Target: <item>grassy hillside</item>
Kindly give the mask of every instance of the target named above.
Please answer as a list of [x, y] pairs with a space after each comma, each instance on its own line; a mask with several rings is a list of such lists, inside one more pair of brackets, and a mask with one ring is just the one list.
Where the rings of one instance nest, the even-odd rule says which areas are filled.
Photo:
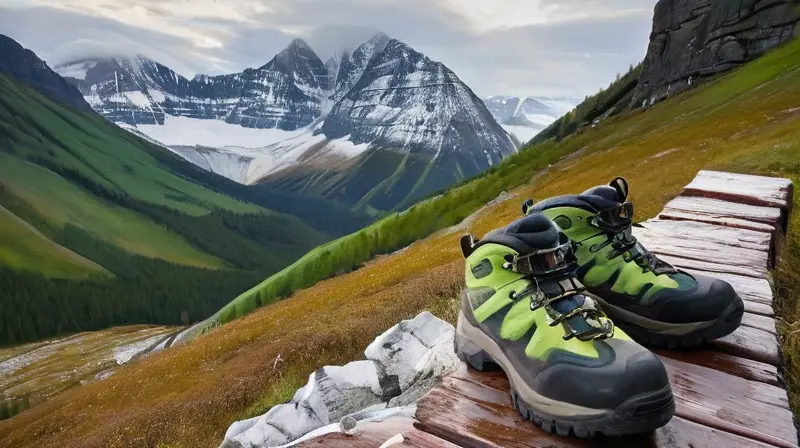
[[577, 131], [593, 124], [594, 120], [603, 119], [624, 112], [628, 107], [642, 71], [642, 63], [632, 66], [624, 75], [620, 75], [605, 88], [601, 88], [598, 93], [586, 97], [584, 101], [571, 111], [558, 119], [534, 137], [530, 143], [535, 144], [554, 138], [559, 140]]
[[16, 270], [35, 270], [50, 278], [84, 278], [94, 276], [102, 276], [110, 274], [103, 267], [48, 239], [38, 231], [27, 223], [12, 214], [4, 208], [0, 207], [0, 229], [4, 229], [0, 235], [0, 263]]
[[[163, 148], [145, 142], [95, 114], [70, 109], [3, 75], [0, 79], [0, 207], [0, 312], [0, 344], [34, 340], [58, 334], [104, 328], [112, 325], [142, 323], [177, 324], [201, 320], [214, 312], [226, 301], [330, 238], [293, 216], [268, 210], [257, 204], [274, 199], [258, 200], [269, 192], [248, 188], [201, 171]], [[354, 221], [345, 213], [332, 212], [344, 222], [336, 232], [350, 230]], [[297, 210], [310, 210], [316, 202], [293, 201]], [[337, 229], [331, 225], [318, 225], [326, 229]]]
[[[452, 214], [448, 220], [471, 213], [471, 194], [492, 197], [515, 183], [521, 184], [510, 191], [514, 199], [488, 205], [459, 228], [442, 230], [396, 254], [377, 258], [357, 270], [295, 292], [292, 298], [263, 308], [182, 346], [124, 367], [108, 380], [74, 389], [0, 424], [0, 438], [13, 446], [60, 447], [138, 446], [215, 447], [232, 421], [257, 413], [288, 398], [314, 368], [361, 358], [363, 349], [376, 335], [400, 320], [426, 309], [450, 319], [455, 316], [464, 268], [457, 239], [467, 231], [480, 235], [520, 217], [520, 200], [581, 191], [622, 174], [629, 179], [639, 218], [652, 216], [701, 170], [705, 168], [788, 177], [800, 183], [800, 41], [796, 41], [720, 79], [641, 112], [613, 117], [601, 126], [561, 140], [533, 146], [487, 175], [407, 213], [420, 219], [408, 225], [427, 227], [426, 218]], [[788, 242], [776, 281], [778, 287], [800, 294], [797, 268], [800, 264], [800, 213], [793, 214]], [[798, 338], [791, 325], [781, 324], [792, 404], [797, 410]], [[788, 298], [777, 306], [785, 322], [796, 322], [796, 301]], [[279, 354], [284, 362], [273, 364]], [[431, 226], [448, 222], [433, 220]], [[569, 155], [547, 166], [561, 155]]]

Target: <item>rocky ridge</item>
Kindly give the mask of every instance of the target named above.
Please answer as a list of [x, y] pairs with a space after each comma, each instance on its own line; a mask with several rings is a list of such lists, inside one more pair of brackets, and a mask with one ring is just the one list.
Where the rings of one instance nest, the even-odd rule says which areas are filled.
[[661, 0], [656, 4], [650, 41], [641, 76], [631, 102], [632, 107], [646, 106], [689, 89], [705, 78], [730, 69], [757, 57], [800, 34], [800, 3], [796, 0]]
[[0, 34], [0, 74], [5, 73], [35, 88], [44, 94], [52, 97], [78, 109], [87, 110], [92, 110], [79, 91], [55, 72], [43, 61], [37, 57], [35, 53], [23, 47], [13, 39]]

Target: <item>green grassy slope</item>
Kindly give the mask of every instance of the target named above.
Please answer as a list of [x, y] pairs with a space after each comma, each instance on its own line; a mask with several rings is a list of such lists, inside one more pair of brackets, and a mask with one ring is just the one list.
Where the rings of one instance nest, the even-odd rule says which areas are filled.
[[33, 270], [41, 273], [47, 278], [83, 278], [95, 276], [104, 276], [109, 274], [103, 267], [70, 250], [51, 241], [31, 226], [18, 218], [4, 208], [0, 207], [0, 263], [16, 270]]
[[[36, 339], [60, 333], [104, 328], [110, 325], [137, 323], [176, 324], [199, 320], [211, 314], [231, 296], [239, 293], [330, 238], [293, 216], [265, 209], [257, 203], [275, 201], [265, 198], [267, 191], [241, 186], [193, 167], [165, 149], [148, 143], [93, 113], [73, 110], [4, 75], [0, 75], [0, 204], [6, 211], [4, 223], [15, 217], [12, 225], [0, 225], [0, 343]], [[316, 202], [296, 200], [290, 208], [309, 214]], [[339, 227], [349, 230], [355, 221], [334, 209], [334, 215], [346, 222]], [[334, 226], [316, 220], [317, 227], [336, 230]]]

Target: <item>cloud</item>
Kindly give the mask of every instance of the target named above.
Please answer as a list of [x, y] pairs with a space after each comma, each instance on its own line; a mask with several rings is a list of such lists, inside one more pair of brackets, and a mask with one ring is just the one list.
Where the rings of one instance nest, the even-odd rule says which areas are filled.
[[[398, 39], [450, 67], [481, 96], [497, 94], [524, 95], [584, 95], [595, 91], [645, 56], [654, 0], [421, 0], [29, 0], [0, 0], [0, 31], [16, 39], [53, 64], [79, 57], [142, 53], [186, 75], [228, 73], [264, 64], [294, 37], [304, 37], [323, 59], [342, 49], [352, 49], [379, 30]], [[39, 7], [23, 7], [30, 2]]]

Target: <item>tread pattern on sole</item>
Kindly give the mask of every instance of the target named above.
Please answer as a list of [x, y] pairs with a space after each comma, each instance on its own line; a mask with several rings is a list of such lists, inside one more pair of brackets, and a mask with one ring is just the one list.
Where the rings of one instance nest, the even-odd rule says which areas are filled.
[[[591, 438], [599, 434], [614, 436], [636, 434], [656, 429], [667, 424], [674, 414], [675, 405], [671, 390], [669, 386], [655, 395], [643, 397], [624, 403], [608, 416], [602, 419], [583, 423], [558, 419], [537, 412], [520, 398], [511, 383], [510, 395], [513, 407], [526, 419], [545, 431], [563, 436], [573, 436], [581, 438]], [[487, 353], [470, 341], [459, 341], [457, 336], [454, 341], [457, 357], [478, 371], [502, 371], [502, 367]], [[649, 428], [643, 432], [642, 428]]]

